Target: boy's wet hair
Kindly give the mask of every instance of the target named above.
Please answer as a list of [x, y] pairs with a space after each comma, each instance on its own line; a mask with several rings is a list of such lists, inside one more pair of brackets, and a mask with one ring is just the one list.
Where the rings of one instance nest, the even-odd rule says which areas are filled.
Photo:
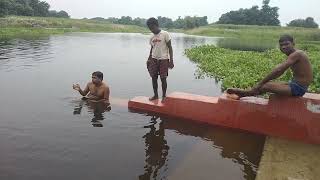
[[96, 76], [97, 77], [101, 80], [103, 80], [103, 73], [99, 71], [95, 71], [97, 72], [93, 72], [92, 75], [92, 76]]
[[158, 20], [156, 18], [152, 17], [153, 18], [149, 18], [146, 23], [148, 27], [154, 25], [159, 26]]
[[294, 40], [293, 36], [286, 34], [282, 35], [281, 35], [279, 39], [279, 44], [281, 42], [288, 41], [292, 42], [293, 44]]

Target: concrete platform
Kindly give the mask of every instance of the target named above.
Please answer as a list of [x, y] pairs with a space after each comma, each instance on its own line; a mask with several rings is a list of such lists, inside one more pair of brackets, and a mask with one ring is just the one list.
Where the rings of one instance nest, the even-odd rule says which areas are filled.
[[163, 104], [161, 101], [149, 101], [147, 97], [137, 97], [130, 100], [128, 104], [128, 108], [140, 111], [157, 113], [180, 118], [187, 119], [202, 123], [221, 126], [248, 131], [274, 137], [280, 137], [293, 140], [300, 141], [307, 143], [320, 144], [320, 95], [316, 94], [307, 94], [302, 98], [272, 96], [270, 99], [266, 99], [251, 97], [243, 98], [240, 100], [232, 100], [228, 99], [224, 96], [218, 97], [212, 97], [202, 96], [178, 92], [176, 92], [169, 95]]

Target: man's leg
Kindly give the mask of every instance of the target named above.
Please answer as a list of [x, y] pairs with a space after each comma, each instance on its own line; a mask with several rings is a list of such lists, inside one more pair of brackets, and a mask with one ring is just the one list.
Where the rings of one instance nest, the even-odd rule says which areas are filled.
[[158, 99], [158, 75], [155, 76], [153, 76], [152, 79], [152, 83], [154, 94], [154, 96], [148, 99], [152, 101], [153, 100]]
[[167, 86], [167, 82], [166, 77], [162, 77], [164, 78], [161, 78], [162, 86], [162, 99], [164, 100], [166, 96]]
[[280, 82], [269, 82], [262, 86], [262, 87], [260, 92], [263, 93], [269, 92], [280, 95], [285, 96], [292, 96], [291, 89], [288, 83]]
[[262, 86], [259, 93], [252, 92], [251, 90], [232, 89], [228, 89], [227, 92], [227, 93], [231, 94], [235, 94], [239, 96], [240, 97], [253, 96], [263, 94], [267, 92], [287, 96], [291, 96], [291, 89], [288, 83], [280, 82], [268, 82]]

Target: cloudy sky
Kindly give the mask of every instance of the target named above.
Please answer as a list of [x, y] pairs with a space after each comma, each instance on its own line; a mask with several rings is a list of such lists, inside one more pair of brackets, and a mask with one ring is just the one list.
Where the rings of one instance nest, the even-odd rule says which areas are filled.
[[[51, 5], [51, 9], [60, 10], [65, 10], [70, 14], [72, 18], [112, 17], [117, 17], [126, 16], [147, 18], [153, 16], [163, 16], [175, 19], [179, 16], [193, 15], [200, 16], [208, 16], [210, 23], [218, 20], [221, 15], [222, 14], [232, 10], [237, 10], [240, 8], [249, 8], [255, 5], [261, 6], [263, 0], [160, 0], [156, 1], [148, 0], [45, 0]], [[320, 24], [320, 12], [318, 9], [320, 6], [320, 0], [271, 0], [270, 5], [279, 7], [280, 8], [279, 12], [281, 24], [284, 25], [293, 19], [300, 18], [313, 17], [318, 24]]]

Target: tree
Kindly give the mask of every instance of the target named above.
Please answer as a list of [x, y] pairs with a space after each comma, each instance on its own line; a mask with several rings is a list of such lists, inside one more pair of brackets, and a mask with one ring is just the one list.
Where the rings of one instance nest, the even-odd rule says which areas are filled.
[[0, 0], [0, 16], [10, 15], [31, 16], [49, 16], [54, 14], [54, 17], [69, 17], [69, 16], [65, 11], [61, 11], [59, 12], [53, 11], [49, 12], [50, 5], [46, 2], [45, 1], [33, 0]]
[[157, 18], [159, 23], [160, 27], [172, 28], [173, 27], [173, 23], [172, 19], [165, 17], [158, 16]]
[[6, 0], [0, 0], [0, 17], [6, 16], [8, 14], [8, 10], [9, 2]]
[[279, 8], [277, 7], [271, 7], [269, 6], [270, 0], [263, 0], [263, 5], [261, 11], [260, 18], [261, 16], [261, 24], [258, 25], [269, 25], [278, 26], [280, 25], [280, 21], [278, 19], [279, 15], [278, 12]]
[[254, 6], [249, 9], [242, 9], [242, 8], [236, 11], [231, 11], [227, 13], [221, 15], [218, 22], [216, 23], [223, 24], [234, 24], [255, 25], [267, 25], [278, 26], [280, 25], [280, 21], [278, 19], [279, 15], [278, 12], [279, 8], [277, 7], [271, 7], [269, 6], [270, 0], [263, 0], [263, 4], [261, 9], [260, 10], [258, 6]]
[[313, 28], [319, 28], [319, 26], [314, 20], [312, 17], [308, 17], [304, 20], [305, 19], [296, 19], [289, 22], [289, 24], [287, 24], [287, 26], [292, 27], [298, 27]]
[[[68, 13], [64, 11], [60, 11], [58, 12], [54, 10], [50, 10], [48, 16], [52, 17], [65, 18], [69, 18], [70, 17]], [[98, 19], [92, 18], [93, 19], [97, 20]], [[103, 17], [102, 19], [104, 20]]]
[[137, 17], [137, 18], [134, 19], [133, 22], [134, 25], [145, 27], [146, 26], [146, 22], [147, 20], [146, 19]]

